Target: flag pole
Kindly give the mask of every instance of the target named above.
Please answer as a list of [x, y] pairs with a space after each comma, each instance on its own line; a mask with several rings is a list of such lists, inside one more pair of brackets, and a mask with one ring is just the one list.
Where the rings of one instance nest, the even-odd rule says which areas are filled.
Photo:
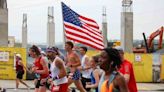
[[64, 43], [65, 45], [66, 39], [65, 31], [64, 24], [64, 20], [63, 15], [62, 2], [61, 3], [62, 16], [63, 28], [63, 42], [64, 44], [63, 45], [63, 49], [65, 46]]

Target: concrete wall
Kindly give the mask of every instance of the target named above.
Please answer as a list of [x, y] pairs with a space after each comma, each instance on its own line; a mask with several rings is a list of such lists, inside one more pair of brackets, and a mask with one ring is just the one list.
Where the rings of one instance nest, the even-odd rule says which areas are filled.
[[0, 9], [0, 46], [8, 46], [8, 13], [7, 9]]
[[121, 15], [121, 45], [123, 48], [125, 52], [132, 52], [133, 44], [133, 12], [122, 12]]

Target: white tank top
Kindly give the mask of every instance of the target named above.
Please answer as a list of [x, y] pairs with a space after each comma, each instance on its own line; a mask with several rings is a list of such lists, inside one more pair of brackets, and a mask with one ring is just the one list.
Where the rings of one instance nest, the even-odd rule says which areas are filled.
[[[82, 73], [82, 77], [87, 78], [91, 78], [91, 75], [90, 77], [92, 70], [93, 69], [89, 69], [81, 72]], [[81, 60], [81, 65], [84, 69], [86, 67], [85, 60], [87, 56], [85, 55], [84, 55]]]
[[[50, 70], [52, 75], [52, 78], [57, 77], [55, 76], [59, 75], [59, 71], [58, 67], [56, 67], [55, 63], [57, 59], [61, 59], [59, 57], [56, 57], [52, 63], [51, 64]], [[58, 85], [63, 84], [68, 82], [68, 80], [66, 76], [65, 77], [58, 79], [57, 79], [53, 81], [54, 85]], [[63, 63], [63, 64], [65, 68], [64, 61]], [[62, 61], [63, 60], [61, 60], [61, 61]]]

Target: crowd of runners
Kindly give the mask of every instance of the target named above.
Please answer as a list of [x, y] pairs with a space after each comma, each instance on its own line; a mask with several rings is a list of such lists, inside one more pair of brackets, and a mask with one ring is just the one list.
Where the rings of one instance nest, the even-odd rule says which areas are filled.
[[124, 59], [124, 53], [122, 48], [121, 47], [109, 48], [104, 48], [101, 52], [94, 56], [89, 57], [86, 55], [87, 51], [87, 47], [83, 46], [78, 49], [78, 52], [73, 50], [74, 46], [74, 45], [71, 41], [67, 41], [65, 44], [65, 48], [66, 54], [65, 56], [61, 54], [61, 52], [55, 47], [48, 47], [45, 52], [45, 53], [35, 45], [34, 45], [29, 49], [29, 53], [30, 57], [34, 58], [33, 66], [29, 69], [26, 68], [21, 61], [21, 55], [19, 54], [16, 55], [16, 75], [17, 73], [16, 80], [16, 89], [19, 88], [19, 83], [21, 83], [25, 85], [30, 90], [30, 86], [26, 84], [26, 83], [22, 81], [22, 77], [24, 73], [25, 69], [29, 72], [35, 74], [34, 82], [35, 88], [35, 92], [46, 92], [46, 90], [50, 90], [52, 92], [74, 92], [76, 91], [72, 89], [70, 85], [74, 83], [76, 89], [80, 91], [81, 92], [137, 92], [136, 82], [135, 79], [133, 71], [133, 66], [128, 60]]

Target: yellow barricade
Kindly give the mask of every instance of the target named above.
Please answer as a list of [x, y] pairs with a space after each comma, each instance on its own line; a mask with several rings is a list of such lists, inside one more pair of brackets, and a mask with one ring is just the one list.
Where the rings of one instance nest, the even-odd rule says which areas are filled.
[[152, 82], [152, 63], [153, 59], [152, 58], [152, 54], [136, 54], [130, 53], [132, 54], [126, 53], [125, 54], [125, 58], [130, 61], [132, 62], [135, 76], [136, 81], [139, 82]]
[[164, 79], [164, 55], [162, 55], [162, 61], [161, 65], [162, 63], [161, 68], [161, 76], [160, 76], [163, 81]]
[[94, 50], [89, 50], [88, 52], [87, 50], [87, 54], [90, 58], [91, 57], [100, 53], [100, 51]]
[[[129, 53], [125, 53], [125, 58], [131, 62], [132, 62], [134, 71], [134, 75], [135, 75], [136, 82], [152, 82], [152, 76], [153, 78], [152, 72], [153, 68], [152, 70], [153, 58], [152, 54], [139, 54]], [[90, 58], [92, 56], [100, 53], [99, 51], [89, 50], [87, 53], [87, 54]], [[164, 66], [164, 61], [163, 64]], [[163, 58], [162, 60], [164, 60]], [[164, 74], [164, 71], [163, 72]]]
[[[15, 79], [16, 77], [16, 73], [14, 67], [15, 69], [14, 64], [14, 54], [18, 53], [21, 54], [23, 63], [25, 66], [26, 68], [26, 49], [24, 48], [12, 48], [4, 47], [0, 47], [0, 79]], [[23, 79], [26, 79], [26, 71], [23, 77]]]

